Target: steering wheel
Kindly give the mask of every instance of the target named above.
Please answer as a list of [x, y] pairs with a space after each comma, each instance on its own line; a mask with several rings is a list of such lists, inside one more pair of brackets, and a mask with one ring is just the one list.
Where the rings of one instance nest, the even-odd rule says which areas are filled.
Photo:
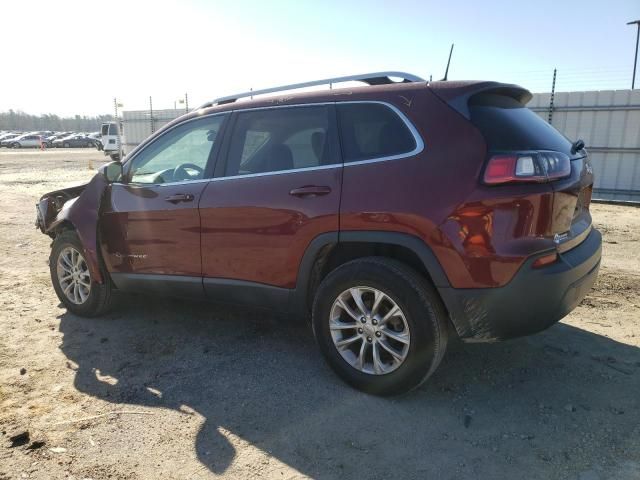
[[183, 163], [178, 165], [177, 165], [173, 171], [173, 181], [177, 181], [194, 179], [194, 177], [187, 171], [188, 169], [197, 171], [197, 175], [196, 178], [200, 177], [204, 172], [203, 168], [199, 166], [192, 163]]

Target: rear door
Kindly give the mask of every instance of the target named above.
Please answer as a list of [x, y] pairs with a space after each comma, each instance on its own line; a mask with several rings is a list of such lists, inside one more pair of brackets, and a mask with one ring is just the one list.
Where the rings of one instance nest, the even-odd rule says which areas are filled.
[[116, 284], [136, 288], [149, 286], [162, 288], [174, 287], [202, 293], [201, 280], [200, 218], [198, 208], [201, 195], [212, 172], [212, 168], [219, 144], [219, 134], [225, 122], [226, 115], [215, 115], [185, 122], [167, 131], [143, 148], [125, 164], [125, 178], [123, 182], [112, 184], [107, 192], [99, 225], [103, 258]]
[[210, 297], [229, 299], [233, 285], [244, 285], [244, 292], [257, 291], [245, 287], [279, 287], [289, 289], [295, 287], [299, 265], [305, 250], [316, 236], [328, 232], [338, 232], [342, 169], [337, 146], [334, 105], [317, 105], [257, 109], [234, 113], [233, 126], [228, 143], [223, 149], [225, 161], [216, 168], [216, 177], [207, 186], [200, 203], [202, 224], [203, 270], [205, 290]]

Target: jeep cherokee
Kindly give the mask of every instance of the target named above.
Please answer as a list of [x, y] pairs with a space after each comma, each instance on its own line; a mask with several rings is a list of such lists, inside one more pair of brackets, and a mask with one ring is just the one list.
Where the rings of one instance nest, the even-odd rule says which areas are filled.
[[[466, 342], [490, 342], [530, 334], [547, 328], [569, 313], [593, 286], [600, 262], [601, 234], [593, 227], [589, 209], [593, 180], [591, 165], [582, 141], [571, 142], [525, 106], [532, 94], [519, 86], [490, 82], [429, 82], [401, 72], [385, 72], [287, 86], [217, 99], [173, 121], [138, 146], [120, 163], [107, 163], [87, 185], [44, 194], [37, 207], [39, 228], [53, 239], [49, 269], [56, 294], [69, 311], [82, 316], [100, 315], [108, 308], [113, 290], [138, 291], [268, 307], [310, 319], [315, 337], [330, 366], [350, 385], [374, 394], [396, 394], [415, 388], [435, 371], [444, 354], [449, 336], [456, 335]], [[365, 82], [367, 86], [266, 97], [261, 94], [348, 80]]]

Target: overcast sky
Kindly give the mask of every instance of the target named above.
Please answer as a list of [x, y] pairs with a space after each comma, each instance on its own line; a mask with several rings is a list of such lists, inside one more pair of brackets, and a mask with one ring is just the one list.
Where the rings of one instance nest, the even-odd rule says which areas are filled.
[[436, 79], [442, 77], [451, 42], [456, 42], [449, 79], [486, 79], [515, 82], [535, 91], [549, 91], [554, 66], [558, 68], [558, 90], [630, 88], [637, 27], [624, 25], [628, 21], [640, 19], [640, 0], [559, 0], [371, 1], [326, 0], [268, 1], [120, 1], [28, 1], [2, 2], [0, 34], [0, 111], [12, 108], [30, 113], [85, 114], [112, 113], [114, 96], [129, 110], [147, 107], [150, 94], [156, 109], [173, 107], [173, 102], [188, 92], [190, 106], [230, 93], [319, 78], [383, 70], [401, 70]]

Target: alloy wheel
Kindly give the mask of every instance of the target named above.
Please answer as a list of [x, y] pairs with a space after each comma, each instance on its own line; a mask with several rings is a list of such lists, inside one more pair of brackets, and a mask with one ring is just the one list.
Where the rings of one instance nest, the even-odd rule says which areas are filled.
[[409, 352], [410, 340], [410, 330], [405, 316], [396, 301], [382, 291], [372, 287], [358, 286], [344, 291], [337, 297], [332, 306], [329, 321], [329, 328], [335, 347], [345, 361], [354, 368], [364, 373], [378, 375], [390, 373], [400, 367], [406, 359]]
[[67, 299], [73, 303], [79, 305], [83, 304], [89, 296], [91, 289], [91, 278], [87, 263], [81, 253], [74, 248], [69, 246], [64, 248], [59, 254], [57, 262], [57, 275], [60, 287]]

